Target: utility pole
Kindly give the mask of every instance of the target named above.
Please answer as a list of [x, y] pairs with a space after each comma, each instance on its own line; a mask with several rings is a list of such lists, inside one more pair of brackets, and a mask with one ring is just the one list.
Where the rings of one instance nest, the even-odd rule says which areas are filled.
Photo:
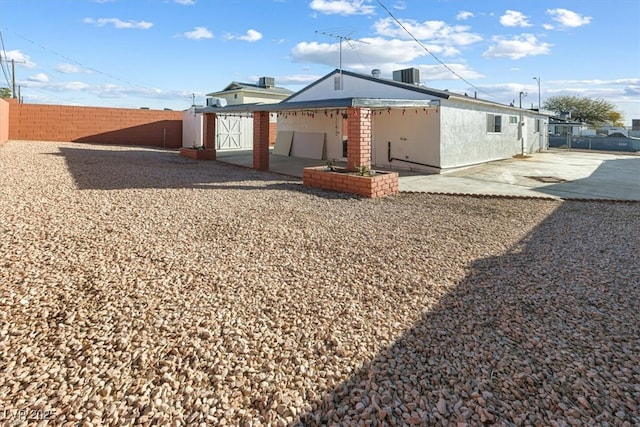
[[[27, 62], [23, 61], [16, 61], [15, 59], [11, 59], [11, 71], [12, 77], [11, 75], [12, 83], [11, 81], [12, 89], [12, 98], [18, 98], [17, 90], [15, 66], [16, 62], [25, 64]], [[7, 59], [0, 56], [0, 62], [5, 61], [3, 62], [8, 62]]]
[[12, 66], [12, 98], [14, 98], [15, 99], [17, 95], [16, 91], [16, 87], [15, 68], [15, 60], [13, 59], [11, 60]]
[[341, 35], [338, 35], [321, 31], [315, 31], [315, 33], [320, 34], [339, 39], [339, 61], [340, 83], [340, 90], [344, 89], [343, 88], [343, 75], [342, 70], [343, 72], [342, 55], [342, 45], [343, 41], [352, 42], [356, 42], [364, 44], [371, 44], [369, 43], [353, 39], [349, 37]]

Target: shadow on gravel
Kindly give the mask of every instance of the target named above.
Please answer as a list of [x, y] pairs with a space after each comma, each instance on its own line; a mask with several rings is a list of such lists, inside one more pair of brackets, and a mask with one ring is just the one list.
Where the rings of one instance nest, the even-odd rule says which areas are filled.
[[322, 400], [310, 403], [316, 409], [301, 416], [298, 425], [345, 425], [369, 420], [367, 425], [478, 425], [495, 423], [499, 425], [553, 425], [552, 421], [575, 423], [580, 419], [585, 424], [639, 425], [640, 381], [640, 264], [637, 259], [640, 248], [638, 205], [630, 203], [566, 202], [505, 255], [479, 260], [469, 267], [467, 277], [434, 308], [390, 347], [383, 350], [347, 381], [325, 393]]
[[110, 150], [102, 145], [94, 148], [59, 147], [60, 154], [55, 154], [63, 157], [78, 188], [82, 190], [158, 189], [184, 188], [226, 190], [259, 190], [298, 191], [330, 199], [349, 199], [358, 197], [335, 192], [319, 190], [303, 186], [300, 179], [272, 173], [256, 171], [252, 169], [214, 161], [197, 161], [180, 156], [176, 151], [169, 151], [148, 149], [132, 150]]

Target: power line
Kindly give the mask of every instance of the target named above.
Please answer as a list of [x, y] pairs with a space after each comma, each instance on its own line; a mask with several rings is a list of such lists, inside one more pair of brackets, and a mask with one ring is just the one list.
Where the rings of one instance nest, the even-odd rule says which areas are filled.
[[399, 19], [395, 17], [391, 11], [380, 1], [382, 0], [377, 0], [377, 2], [397, 24], [419, 45], [439, 63], [454, 75], [467, 84], [478, 91], [482, 92], [492, 97], [495, 96], [477, 87], [468, 81], [456, 72], [445, 63], [442, 61], [432, 52], [419, 40], [405, 27]]
[[45, 46], [17, 33], [14, 32], [12, 33], [28, 42], [69, 62], [79, 66], [85, 69], [93, 72], [107, 77], [111, 79], [125, 83], [129, 85], [143, 89], [148, 89], [155, 90], [155, 88], [145, 86], [122, 79], [92, 67], [87, 66], [73, 59], [68, 57]]
[[0, 32], [0, 46], [1, 50], [0, 55], [0, 69], [1, 67], [5, 78], [5, 80], [8, 86], [11, 86], [8, 67], [5, 63], [2, 59], [7, 57], [3, 38], [1, 30]]

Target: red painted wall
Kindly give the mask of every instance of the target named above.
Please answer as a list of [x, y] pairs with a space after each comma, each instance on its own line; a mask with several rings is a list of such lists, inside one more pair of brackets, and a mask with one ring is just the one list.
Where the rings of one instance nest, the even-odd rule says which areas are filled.
[[133, 145], [178, 148], [182, 145], [182, 111], [176, 111], [72, 106], [10, 103], [9, 114], [9, 139], [23, 140], [62, 141], [125, 145]]

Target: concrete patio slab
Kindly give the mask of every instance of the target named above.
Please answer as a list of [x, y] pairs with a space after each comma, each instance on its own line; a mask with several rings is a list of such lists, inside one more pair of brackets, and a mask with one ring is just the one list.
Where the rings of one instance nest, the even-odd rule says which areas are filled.
[[[549, 150], [526, 157], [503, 160], [451, 171], [440, 174], [424, 174], [414, 171], [394, 170], [400, 173], [400, 192], [417, 192], [534, 197], [543, 197], [565, 199], [595, 199], [640, 200], [640, 156], [631, 154], [619, 154], [575, 151]], [[322, 165], [325, 161], [270, 155], [270, 171], [296, 177], [302, 177], [303, 168]], [[252, 151], [219, 152], [217, 157], [220, 161], [252, 168]]]

